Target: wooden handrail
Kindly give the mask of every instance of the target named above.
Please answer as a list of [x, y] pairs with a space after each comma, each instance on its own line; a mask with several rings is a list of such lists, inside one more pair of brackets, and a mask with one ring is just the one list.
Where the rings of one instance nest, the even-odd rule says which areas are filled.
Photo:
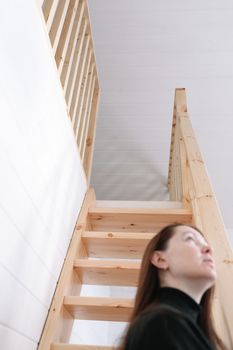
[[202, 156], [188, 115], [185, 89], [176, 89], [175, 93], [174, 112], [172, 131], [172, 136], [170, 158], [168, 183], [171, 199], [182, 200], [186, 208], [191, 208], [193, 216], [193, 224], [203, 231], [207, 239], [213, 248], [215, 259], [217, 263], [218, 276], [217, 285], [217, 291], [215, 297], [215, 305], [214, 316], [217, 327], [221, 323], [219, 319], [224, 320], [224, 325], [218, 329], [223, 340], [229, 348], [233, 349], [233, 308], [232, 304], [233, 282], [233, 255], [221, 214], [207, 173], [204, 161]]
[[89, 184], [94, 143], [96, 123], [100, 93], [99, 82], [94, 51], [88, 7], [86, 0], [43, 0], [42, 9], [57, 68], [64, 94], [67, 106], [67, 111], [71, 120], [72, 125], [80, 156], [87, 179]]

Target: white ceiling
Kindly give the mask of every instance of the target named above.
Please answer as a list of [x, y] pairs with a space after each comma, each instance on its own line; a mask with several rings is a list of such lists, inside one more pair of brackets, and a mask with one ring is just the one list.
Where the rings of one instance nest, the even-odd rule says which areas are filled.
[[88, 0], [101, 88], [101, 99], [93, 166], [92, 183], [96, 190], [98, 199], [147, 200], [162, 200], [167, 198], [167, 190], [166, 186], [174, 92], [175, 87], [186, 87], [189, 112], [197, 136], [218, 201], [222, 210], [227, 228], [233, 228], [233, 179], [232, 150], [233, 140], [232, 136], [233, 126], [233, 0], [227, 0], [139, 0]]

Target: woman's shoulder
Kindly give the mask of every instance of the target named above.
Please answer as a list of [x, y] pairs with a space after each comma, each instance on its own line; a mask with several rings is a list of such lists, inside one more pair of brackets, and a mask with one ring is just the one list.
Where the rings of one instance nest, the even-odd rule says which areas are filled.
[[170, 350], [173, 349], [206, 349], [210, 350], [211, 348], [207, 340], [204, 335], [185, 313], [183, 313], [175, 308], [161, 304], [157, 306], [140, 314], [140, 315], [136, 320], [132, 322], [128, 332], [125, 350], [141, 350], [154, 348]]
[[186, 315], [182, 313], [178, 310], [170, 306], [163, 304], [161, 304], [153, 308], [142, 313], [131, 325], [131, 334], [139, 336], [146, 332], [151, 334], [158, 335], [161, 337], [170, 335], [174, 334], [181, 333], [188, 328]]
[[147, 326], [151, 324], [158, 323], [161, 325], [163, 321], [170, 322], [176, 322], [185, 318], [185, 315], [178, 310], [170, 306], [163, 304], [157, 305], [159, 306], [154, 307], [149, 310], [147, 310], [140, 315], [135, 322], [135, 326], [143, 324], [146, 324]]
[[170, 349], [174, 344], [174, 336], [179, 334], [183, 334], [184, 329], [180, 321], [182, 317], [178, 311], [169, 306], [162, 304], [152, 309], [144, 312], [131, 324], [128, 336], [129, 343], [126, 349], [135, 349], [133, 350], [150, 348], [152, 345], [162, 348]]

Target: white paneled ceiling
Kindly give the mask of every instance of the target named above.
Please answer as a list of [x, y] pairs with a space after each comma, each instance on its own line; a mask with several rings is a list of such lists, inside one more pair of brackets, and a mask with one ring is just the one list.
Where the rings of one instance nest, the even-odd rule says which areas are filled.
[[189, 113], [221, 208], [228, 228], [233, 228], [233, 167], [232, 163], [233, 141], [232, 135], [233, 129], [233, 0], [227, 0], [139, 0], [88, 0], [101, 87], [101, 99], [93, 166], [92, 183], [96, 190], [98, 199], [147, 200], [162, 200], [167, 198], [167, 190], [166, 186], [174, 92], [175, 87], [185, 87], [187, 91]]

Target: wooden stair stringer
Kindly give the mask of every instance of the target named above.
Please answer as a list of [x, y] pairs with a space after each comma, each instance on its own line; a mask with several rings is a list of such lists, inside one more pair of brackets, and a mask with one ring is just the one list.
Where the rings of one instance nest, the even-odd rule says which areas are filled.
[[81, 232], [87, 229], [87, 219], [89, 206], [92, 205], [95, 200], [95, 194], [93, 189], [89, 189], [86, 194], [83, 203], [70, 243], [67, 253], [52, 301], [44, 327], [39, 343], [38, 350], [50, 350], [52, 342], [66, 342], [69, 340], [70, 334], [74, 320], [64, 307], [63, 300], [65, 295], [73, 294], [80, 295], [81, 284], [73, 270], [74, 261], [77, 257], [85, 257], [87, 253], [81, 239]]

